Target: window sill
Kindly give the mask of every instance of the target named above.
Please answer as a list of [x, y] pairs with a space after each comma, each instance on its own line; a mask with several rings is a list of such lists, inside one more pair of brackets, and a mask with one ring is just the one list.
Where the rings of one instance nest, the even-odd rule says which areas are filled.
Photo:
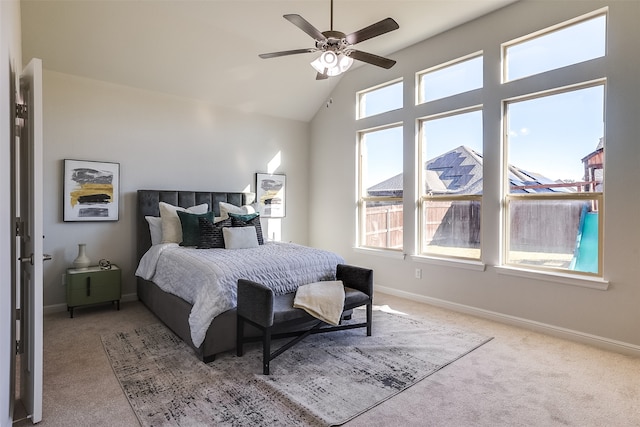
[[443, 258], [432, 257], [421, 255], [411, 255], [410, 257], [412, 261], [431, 264], [450, 267], [459, 268], [477, 271], [485, 271], [485, 264], [479, 261], [465, 259]]
[[380, 249], [369, 248], [359, 247], [353, 247], [353, 251], [369, 255], [381, 256], [396, 259], [401, 259], [401, 260], [405, 259], [405, 254], [400, 251]]
[[502, 266], [496, 266], [496, 271], [500, 274], [529, 278], [559, 283], [604, 291], [608, 290], [609, 282], [603, 278], [582, 276], [578, 277], [574, 275], [558, 273], [554, 273], [532, 270]]

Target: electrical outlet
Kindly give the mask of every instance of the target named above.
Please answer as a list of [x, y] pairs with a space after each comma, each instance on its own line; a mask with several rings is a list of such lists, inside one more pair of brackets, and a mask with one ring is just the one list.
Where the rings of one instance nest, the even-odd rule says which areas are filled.
[[63, 273], [61, 276], [61, 283], [64, 287], [66, 284], [66, 275]]
[[422, 275], [422, 270], [420, 268], [416, 268], [415, 271], [415, 278], [417, 279], [421, 279]]

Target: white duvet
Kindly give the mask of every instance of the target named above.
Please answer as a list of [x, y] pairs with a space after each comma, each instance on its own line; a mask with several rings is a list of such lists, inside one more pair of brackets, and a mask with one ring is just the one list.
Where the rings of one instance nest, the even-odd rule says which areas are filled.
[[189, 320], [193, 344], [198, 348], [204, 340], [209, 325], [216, 316], [236, 306], [237, 290], [237, 281], [241, 278], [256, 281], [271, 287], [277, 294], [293, 292], [300, 285], [325, 280], [335, 280], [336, 264], [344, 263], [344, 259], [335, 253], [290, 243], [269, 242], [256, 248], [231, 250], [227, 249], [197, 249], [189, 247], [182, 247], [174, 243], [153, 245], [140, 260], [136, 275], [157, 284], [164, 291], [178, 296], [193, 305]]

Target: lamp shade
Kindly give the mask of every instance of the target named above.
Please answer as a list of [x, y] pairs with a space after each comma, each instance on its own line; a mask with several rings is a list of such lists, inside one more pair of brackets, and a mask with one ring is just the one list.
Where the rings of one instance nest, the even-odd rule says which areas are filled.
[[311, 66], [319, 73], [329, 76], [336, 76], [348, 70], [353, 63], [353, 59], [341, 53], [336, 53], [332, 51], [325, 51], [317, 58], [311, 62]]

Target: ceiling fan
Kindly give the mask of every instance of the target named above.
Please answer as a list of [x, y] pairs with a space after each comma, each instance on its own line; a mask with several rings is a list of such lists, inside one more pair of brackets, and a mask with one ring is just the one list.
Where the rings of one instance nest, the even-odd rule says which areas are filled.
[[355, 44], [386, 33], [398, 29], [399, 25], [391, 18], [387, 18], [349, 34], [333, 30], [333, 0], [331, 0], [331, 15], [330, 30], [321, 32], [301, 16], [297, 14], [288, 14], [282, 16], [301, 29], [315, 40], [315, 47], [259, 54], [259, 57], [265, 59], [296, 54], [317, 52], [322, 51], [321, 56], [310, 64], [318, 71], [315, 79], [319, 80], [338, 75], [347, 70], [352, 64], [354, 59], [387, 69], [392, 68], [396, 61], [370, 53], [354, 49]]

